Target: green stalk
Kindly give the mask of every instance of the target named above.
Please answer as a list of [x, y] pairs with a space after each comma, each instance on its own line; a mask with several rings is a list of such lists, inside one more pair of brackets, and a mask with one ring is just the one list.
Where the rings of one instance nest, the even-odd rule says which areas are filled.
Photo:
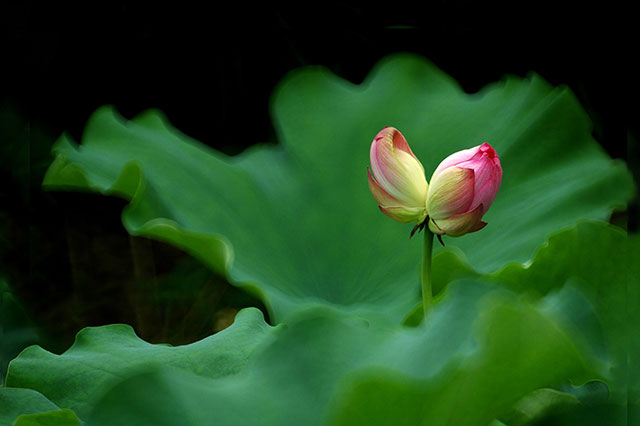
[[426, 317], [432, 303], [432, 260], [433, 242], [434, 234], [425, 226], [424, 233], [424, 243], [423, 256], [421, 280], [422, 280], [422, 290], [423, 306], [425, 317]]

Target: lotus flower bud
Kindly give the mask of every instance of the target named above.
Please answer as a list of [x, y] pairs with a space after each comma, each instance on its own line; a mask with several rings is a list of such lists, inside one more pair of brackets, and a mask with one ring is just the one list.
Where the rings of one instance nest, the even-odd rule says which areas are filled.
[[389, 217], [399, 222], [406, 223], [413, 222], [422, 223], [426, 217], [426, 200], [428, 188], [423, 166], [413, 153], [403, 135], [396, 129], [392, 127], [385, 127], [373, 140], [370, 151], [371, 171], [367, 169], [369, 187], [382, 212]]
[[459, 236], [482, 229], [487, 224], [481, 220], [493, 202], [500, 186], [502, 177], [502, 170], [500, 161], [494, 149], [487, 142], [481, 145], [455, 153], [444, 159], [434, 171], [429, 188], [426, 203], [429, 219], [428, 228], [434, 233], [440, 235]]

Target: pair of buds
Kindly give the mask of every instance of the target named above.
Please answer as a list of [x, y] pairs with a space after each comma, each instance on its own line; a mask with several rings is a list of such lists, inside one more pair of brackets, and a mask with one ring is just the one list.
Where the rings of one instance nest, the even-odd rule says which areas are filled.
[[433, 173], [430, 184], [426, 180], [423, 166], [411, 150], [404, 136], [394, 127], [385, 127], [373, 140], [370, 152], [371, 170], [367, 170], [370, 190], [383, 213], [394, 220], [404, 223], [416, 222], [416, 226], [412, 232], [425, 226], [437, 236], [446, 235], [455, 237], [480, 230], [487, 224], [481, 220], [493, 202], [499, 189], [502, 177], [502, 170], [500, 161], [494, 149], [487, 143], [454, 153], [443, 160]]

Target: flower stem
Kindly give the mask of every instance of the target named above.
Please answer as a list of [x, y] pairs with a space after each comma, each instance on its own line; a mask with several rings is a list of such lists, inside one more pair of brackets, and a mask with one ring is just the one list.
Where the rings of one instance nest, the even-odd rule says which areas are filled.
[[422, 281], [422, 292], [423, 306], [425, 317], [430, 308], [432, 301], [432, 258], [433, 242], [434, 234], [425, 226], [424, 233], [424, 241], [423, 258], [421, 279]]

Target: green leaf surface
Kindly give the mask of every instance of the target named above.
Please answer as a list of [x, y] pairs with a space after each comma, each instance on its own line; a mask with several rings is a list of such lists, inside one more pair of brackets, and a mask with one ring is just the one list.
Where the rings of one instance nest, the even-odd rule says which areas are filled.
[[[152, 110], [126, 122], [110, 108], [99, 109], [89, 121], [80, 147], [64, 135], [55, 146], [56, 158], [43, 181], [46, 187], [85, 189], [132, 199], [123, 214], [123, 223], [130, 233], [164, 240], [183, 248], [216, 270], [227, 274], [232, 282], [261, 295], [276, 322], [305, 307], [327, 305], [347, 309], [372, 320], [379, 318], [400, 322], [419, 300], [419, 241], [406, 241], [410, 228], [382, 216], [368, 190], [365, 173], [371, 140], [384, 125], [399, 127], [426, 168], [428, 179], [439, 162], [451, 153], [487, 141], [500, 155], [504, 171], [502, 187], [485, 219], [490, 225], [481, 231], [457, 239], [446, 238], [447, 245], [462, 250], [471, 266], [482, 273], [496, 270], [510, 262], [526, 262], [551, 233], [583, 219], [606, 220], [615, 206], [624, 206], [632, 193], [631, 177], [623, 164], [611, 161], [590, 135], [592, 124], [568, 88], [554, 88], [534, 74], [527, 78], [509, 77], [474, 94], [465, 94], [455, 81], [422, 58], [402, 54], [381, 60], [362, 85], [353, 85], [320, 68], [301, 69], [285, 78], [274, 93], [272, 111], [280, 145], [258, 146], [232, 159], [200, 145], [171, 127], [160, 113]], [[219, 138], [243, 138], [242, 129], [219, 129]]]
[[544, 389], [538, 389], [523, 398], [514, 404], [512, 411], [501, 418], [508, 426], [522, 426], [533, 423], [542, 419], [550, 413], [557, 411], [566, 410], [568, 406], [574, 406], [579, 403], [578, 398], [570, 394], [561, 392], [554, 389], [542, 388]]
[[66, 409], [57, 410], [43, 413], [21, 415], [21, 416], [16, 419], [14, 426], [81, 426], [82, 422], [78, 418], [72, 410]]
[[44, 396], [38, 392], [31, 389], [14, 388], [0, 387], [0, 425], [13, 425], [17, 418], [23, 415], [28, 415], [49, 412], [55, 412], [60, 408]]
[[[634, 408], [635, 372], [624, 363], [623, 356], [635, 363], [633, 324], [634, 304], [624, 299], [638, 293], [633, 259], [638, 253], [638, 242], [614, 227], [599, 223], [586, 223], [554, 235], [527, 267], [512, 265], [488, 277], [492, 284], [476, 280], [458, 280], [443, 291], [426, 324], [410, 328], [373, 322], [340, 310], [326, 307], [301, 311], [276, 330], [266, 327], [258, 313], [253, 327], [247, 329], [245, 339], [257, 342], [250, 357], [231, 375], [217, 375], [216, 355], [234, 346], [234, 336], [206, 345], [211, 356], [204, 362], [198, 344], [183, 347], [181, 356], [194, 361], [169, 362], [155, 351], [180, 349], [149, 345], [132, 336], [126, 328], [110, 326], [94, 329], [79, 337], [83, 348], [56, 356], [34, 349], [26, 351], [10, 365], [9, 383], [37, 389], [61, 407], [74, 409], [89, 424], [106, 425], [116, 417], [126, 424], [235, 424], [309, 424], [373, 424], [486, 425], [496, 418], [524, 423], [550, 416], [561, 424], [620, 424]], [[531, 398], [537, 389], [553, 387], [576, 396], [582, 403], [557, 415], [555, 408], [567, 408], [566, 400]], [[595, 379], [605, 380], [610, 390], [596, 386], [597, 399], [588, 386], [574, 387]], [[626, 323], [613, 323], [602, 316], [621, 309]], [[609, 268], [597, 261], [605, 253], [617, 258], [617, 267]], [[102, 390], [86, 393], [77, 390], [84, 383], [102, 383]], [[132, 342], [139, 366], [129, 366]], [[572, 260], [564, 268], [552, 269], [552, 263]], [[619, 277], [629, 288], [615, 284]], [[73, 380], [82, 371], [82, 383]], [[210, 368], [213, 374], [197, 368]], [[628, 376], [623, 382], [622, 368]], [[260, 338], [268, 330], [270, 337]]]
[[236, 374], [243, 369], [255, 348], [274, 333], [276, 329], [265, 324], [261, 311], [249, 307], [238, 314], [233, 325], [225, 330], [193, 344], [174, 347], [146, 343], [137, 337], [131, 327], [124, 325], [114, 325], [84, 329], [79, 333], [73, 346], [62, 355], [55, 355], [37, 346], [29, 347], [11, 362], [7, 376], [7, 386], [33, 389], [40, 392], [60, 407], [73, 409], [82, 418], [104, 391], [128, 375], [132, 375], [152, 369], [159, 365], [172, 367], [188, 371], [196, 375], [213, 378]]
[[107, 425], [114, 417], [129, 425], [214, 424], [252, 425], [257, 423], [267, 425], [379, 424], [399, 425], [408, 424], [485, 426], [520, 398], [537, 388], [583, 375], [588, 370], [570, 339], [532, 305], [518, 301], [514, 294], [480, 282], [466, 281], [454, 285], [441, 303], [436, 306], [426, 327], [384, 327], [325, 308], [306, 311], [285, 327], [276, 339], [263, 347], [242, 373], [213, 380], [168, 369], [160, 369], [124, 380], [110, 390], [96, 406], [88, 420], [89, 424]]
[[[637, 332], [637, 326], [640, 322], [640, 243], [638, 236], [628, 237], [624, 231], [604, 223], [584, 222], [572, 228], [552, 235], [547, 244], [539, 249], [531, 263], [527, 265], [511, 264], [488, 277], [492, 280], [534, 300], [546, 295], [554, 294], [553, 302], [540, 307], [545, 313], [559, 322], [570, 335], [577, 339], [583, 353], [589, 353], [599, 359], [601, 378], [608, 386], [608, 397], [603, 401], [589, 401], [558, 417], [568, 424], [625, 424], [629, 416], [636, 415], [640, 402], [640, 338]], [[478, 277], [479, 273], [475, 271], [458, 255], [453, 253], [443, 254], [439, 267], [447, 270], [451, 278]]]
[[[605, 371], [613, 401], [625, 403], [630, 370], [629, 360], [631, 344], [635, 339], [639, 299], [631, 297], [638, 294], [638, 282], [631, 282], [638, 258], [632, 256], [637, 250], [637, 239], [628, 239], [625, 232], [603, 223], [582, 223], [574, 228], [552, 236], [547, 246], [540, 249], [531, 265], [525, 268], [519, 265], [510, 265], [496, 275], [496, 279], [521, 292], [544, 294], [559, 290], [566, 282], [584, 294], [586, 301], [576, 305], [565, 304], [544, 307], [546, 311], [564, 323], [566, 327], [573, 327], [577, 333], [587, 334], [585, 343], [595, 352], [606, 358], [607, 365]], [[591, 324], [584, 320], [572, 323], [562, 316], [580, 318], [580, 312], [587, 304], [591, 304], [597, 315], [597, 323]]]

